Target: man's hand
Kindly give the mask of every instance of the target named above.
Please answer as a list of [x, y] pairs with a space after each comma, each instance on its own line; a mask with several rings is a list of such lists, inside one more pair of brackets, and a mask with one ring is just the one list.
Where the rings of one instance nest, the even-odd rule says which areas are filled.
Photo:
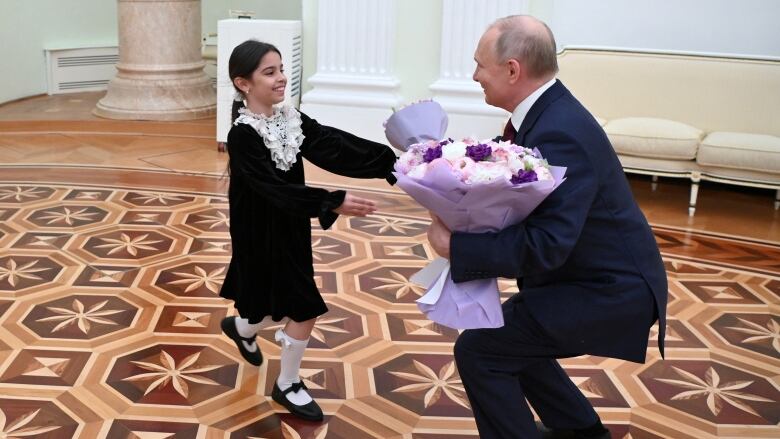
[[354, 196], [349, 193], [346, 193], [344, 200], [341, 206], [333, 210], [336, 213], [341, 215], [363, 217], [376, 211], [376, 204], [374, 201]]
[[428, 230], [427, 234], [430, 245], [439, 256], [448, 259], [450, 258], [450, 244], [451, 232], [435, 214], [431, 213], [432, 223]]

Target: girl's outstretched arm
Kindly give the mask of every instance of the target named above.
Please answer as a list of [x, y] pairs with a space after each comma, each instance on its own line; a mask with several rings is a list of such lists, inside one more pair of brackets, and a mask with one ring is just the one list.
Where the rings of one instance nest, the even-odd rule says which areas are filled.
[[321, 125], [315, 120], [301, 113], [303, 133], [306, 137], [301, 147], [301, 152], [303, 156], [317, 166], [335, 174], [356, 178], [384, 178], [394, 185], [395, 179], [391, 173], [396, 159], [394, 151], [386, 145], [368, 140], [336, 128]]

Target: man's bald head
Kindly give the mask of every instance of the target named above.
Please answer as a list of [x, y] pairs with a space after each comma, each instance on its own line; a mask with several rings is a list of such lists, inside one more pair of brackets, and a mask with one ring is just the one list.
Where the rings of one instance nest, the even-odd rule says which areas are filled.
[[530, 77], [539, 79], [544, 78], [552, 78], [558, 71], [555, 39], [549, 27], [543, 22], [533, 17], [526, 15], [513, 15], [496, 20], [490, 27], [489, 31], [496, 31], [495, 48], [495, 53], [499, 62], [504, 62], [510, 59], [514, 59], [524, 64]]

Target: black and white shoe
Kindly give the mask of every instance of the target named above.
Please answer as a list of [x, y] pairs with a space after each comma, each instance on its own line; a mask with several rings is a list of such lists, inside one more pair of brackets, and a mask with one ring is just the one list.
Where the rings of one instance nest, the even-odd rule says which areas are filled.
[[537, 431], [539, 432], [542, 439], [611, 439], [611, 432], [603, 426], [600, 421], [590, 428], [581, 430], [567, 430], [551, 429], [545, 426], [542, 422], [536, 421]]
[[[235, 323], [235, 317], [226, 317], [221, 322], [221, 326], [222, 332], [234, 341], [243, 358], [252, 365], [259, 366], [263, 363], [263, 357], [256, 343], [256, 337], [242, 337], [237, 331]], [[250, 351], [245, 347], [244, 342], [248, 344], [255, 344], [256, 348], [254, 351]]]
[[294, 393], [300, 390], [308, 390], [304, 383], [301, 381], [297, 383], [293, 383], [288, 389], [282, 391], [275, 381], [272, 393], [272, 399], [283, 406], [292, 414], [305, 420], [318, 422], [323, 420], [323, 413], [320, 407], [314, 400], [302, 406], [295, 404], [288, 400], [286, 396], [289, 393]]

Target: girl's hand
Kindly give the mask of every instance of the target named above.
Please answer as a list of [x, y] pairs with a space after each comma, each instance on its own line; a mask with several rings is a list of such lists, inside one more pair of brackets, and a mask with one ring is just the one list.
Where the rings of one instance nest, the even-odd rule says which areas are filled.
[[334, 212], [342, 215], [363, 217], [376, 211], [376, 204], [374, 201], [354, 196], [347, 192], [343, 204], [334, 210]]

